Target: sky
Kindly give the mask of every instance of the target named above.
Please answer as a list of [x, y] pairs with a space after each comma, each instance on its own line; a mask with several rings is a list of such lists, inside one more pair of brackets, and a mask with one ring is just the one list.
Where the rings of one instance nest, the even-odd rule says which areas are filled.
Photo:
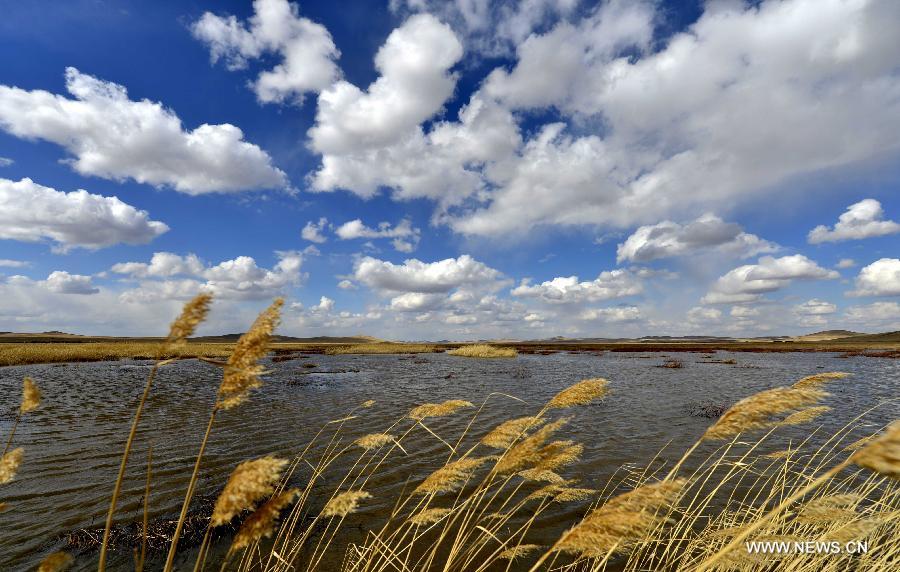
[[408, 340], [695, 335], [793, 335], [834, 328], [870, 332], [900, 330], [900, 3], [891, 0], [606, 0], [534, 0], [250, 1], [0, 0], [0, 331], [128, 335], [162, 335], [185, 301], [205, 290], [217, 300], [201, 334], [240, 332], [277, 295], [286, 301], [280, 333], [298, 336], [362, 334]]

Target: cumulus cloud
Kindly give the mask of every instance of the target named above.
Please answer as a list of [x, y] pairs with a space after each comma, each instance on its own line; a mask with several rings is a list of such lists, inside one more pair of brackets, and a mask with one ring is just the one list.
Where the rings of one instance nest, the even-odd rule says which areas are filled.
[[231, 192], [254, 189], [287, 187], [287, 178], [282, 171], [274, 167], [268, 154], [254, 144], [244, 141], [242, 131], [232, 124], [205, 124], [186, 132], [177, 114], [158, 103], [145, 99], [138, 101], [130, 100], [125, 87], [90, 76], [71, 67], [66, 69], [66, 87], [74, 99], [40, 90], [27, 91], [19, 88], [0, 85], [0, 128], [20, 138], [46, 140], [64, 147], [74, 158], [66, 160], [79, 174], [118, 180], [129, 179], [159, 187], [167, 186], [181, 192], [194, 195], [212, 192]]
[[844, 313], [844, 317], [849, 321], [867, 328], [887, 328], [893, 330], [900, 329], [900, 303], [891, 301], [882, 301], [869, 304], [848, 307]]
[[445, 293], [464, 286], [472, 288], [495, 289], [500, 287], [501, 273], [468, 255], [462, 255], [457, 258], [451, 258], [429, 263], [414, 259], [407, 259], [400, 265], [366, 256], [356, 261], [353, 279], [371, 288], [385, 292]]
[[0, 267], [15, 268], [19, 268], [26, 267], [30, 264], [28, 262], [24, 261], [9, 259], [0, 259]]
[[[563, 22], [546, 33], [531, 37], [514, 70], [497, 72], [482, 90], [497, 95], [506, 106], [555, 107], [571, 118], [594, 118], [603, 125], [602, 134], [571, 135], [562, 124], [545, 126], [501, 169], [487, 173], [489, 187], [481, 196], [483, 206], [457, 211], [452, 227], [466, 234], [499, 235], [543, 224], [627, 226], [736, 203], [783, 187], [791, 177], [849, 165], [875, 156], [896, 155], [900, 144], [893, 134], [900, 130], [900, 102], [892, 95], [900, 86], [895, 61], [886, 54], [900, 51], [900, 39], [889, 25], [900, 17], [898, 4], [885, 1], [857, 2], [796, 0], [783, 2], [771, 0], [750, 6], [743, 3], [707, 3], [703, 16], [687, 30], [670, 38], [659, 51], [589, 59], [567, 50], [581, 30]], [[545, 74], [527, 73], [532, 67], [554, 73], [574, 67], [564, 81], [544, 81]], [[513, 81], [521, 67], [522, 83]]]
[[6, 167], [11, 165], [14, 164], [14, 160], [10, 158], [4, 157], [0, 157], [0, 167]]
[[847, 258], [843, 258], [835, 265], [837, 268], [844, 269], [851, 268], [857, 265], [854, 259]]
[[712, 214], [705, 214], [694, 221], [683, 225], [670, 221], [665, 221], [652, 225], [640, 227], [622, 243], [617, 247], [617, 262], [629, 261], [646, 262], [656, 259], [691, 254], [704, 249], [712, 248], [744, 258], [776, 250], [777, 246], [752, 234], [744, 232], [738, 224], [725, 222], [720, 218]]
[[335, 233], [341, 240], [349, 240], [361, 238], [391, 238], [394, 248], [401, 252], [412, 252], [418, 244], [421, 233], [420, 229], [413, 227], [410, 220], [403, 219], [393, 227], [389, 222], [380, 222], [377, 228], [368, 227], [358, 218], [343, 224], [335, 229]]
[[700, 302], [707, 304], [744, 303], [759, 300], [762, 294], [776, 291], [786, 287], [796, 280], [810, 280], [833, 279], [840, 277], [837, 272], [823, 268], [805, 256], [799, 254], [777, 258], [767, 256], [763, 257], [755, 264], [745, 265], [735, 268], [718, 279]]
[[577, 276], [557, 277], [539, 284], [532, 284], [526, 279], [518, 286], [510, 291], [513, 296], [525, 298], [536, 298], [552, 304], [565, 304], [591, 302], [625, 297], [638, 294], [643, 291], [643, 284], [631, 271], [622, 269], [601, 272], [593, 281], [580, 281]]
[[900, 296], [900, 259], [894, 258], [882, 258], [861, 269], [855, 281], [855, 289], [847, 294], [853, 296]]
[[686, 314], [688, 321], [695, 324], [718, 322], [722, 316], [722, 311], [716, 308], [702, 307], [692, 307]]
[[206, 11], [191, 27], [193, 35], [209, 47], [212, 63], [224, 58], [229, 69], [234, 70], [246, 68], [248, 60], [260, 58], [268, 54], [277, 54], [281, 62], [270, 70], [261, 72], [252, 86], [260, 102], [267, 103], [291, 100], [301, 102], [305, 93], [322, 91], [341, 76], [335, 61], [340, 55], [329, 32], [325, 27], [299, 15], [298, 5], [284, 0], [254, 0], [254, 14], [245, 25], [232, 15], [222, 17]]
[[287, 288], [298, 285], [304, 277], [300, 270], [304, 259], [301, 252], [276, 252], [278, 263], [271, 269], [260, 267], [253, 257], [242, 256], [211, 266], [205, 264], [192, 254], [182, 256], [171, 253], [155, 253], [149, 263], [132, 262], [116, 264], [111, 268], [112, 272], [124, 275], [139, 282], [138, 287], [122, 293], [121, 298], [128, 302], [164, 299], [183, 299], [191, 297], [201, 291], [208, 291], [220, 298], [238, 300], [257, 300], [270, 298], [284, 293]]
[[808, 242], [814, 244], [862, 239], [900, 233], [900, 224], [890, 220], [883, 220], [884, 212], [881, 203], [874, 199], [865, 199], [849, 206], [832, 229], [824, 225], [819, 225], [808, 233]]
[[90, 295], [99, 293], [99, 289], [94, 286], [90, 276], [71, 274], [65, 271], [53, 271], [43, 283], [45, 287], [53, 292], [64, 294]]
[[824, 315], [833, 314], [837, 311], [837, 307], [835, 304], [819, 299], [811, 299], [803, 303], [794, 306], [793, 310], [796, 314], [808, 316], [813, 315]]
[[56, 250], [63, 251], [78, 247], [89, 249], [96, 249], [121, 243], [134, 244], [145, 244], [169, 230], [167, 224], [152, 220], [147, 212], [128, 205], [117, 198], [91, 194], [84, 190], [64, 192], [40, 185], [27, 178], [16, 181], [0, 178], [0, 238], [32, 242], [47, 240], [53, 241]]
[[311, 148], [320, 153], [339, 155], [395, 143], [410, 130], [436, 113], [453, 93], [456, 77], [447, 72], [462, 56], [462, 46], [450, 28], [431, 15], [421, 14], [410, 18], [391, 33], [375, 57], [375, 65], [380, 75], [364, 92], [347, 81], [339, 81], [319, 94], [316, 123], [309, 131]]
[[591, 321], [596, 321], [612, 323], [616, 323], [637, 321], [644, 318], [639, 308], [634, 306], [624, 306], [622, 307], [594, 308], [587, 309], [579, 315], [580, 320]]
[[318, 222], [308, 221], [301, 231], [301, 237], [306, 240], [320, 244], [324, 243], [328, 240], [324, 233], [325, 230], [329, 225], [327, 218], [321, 217]]

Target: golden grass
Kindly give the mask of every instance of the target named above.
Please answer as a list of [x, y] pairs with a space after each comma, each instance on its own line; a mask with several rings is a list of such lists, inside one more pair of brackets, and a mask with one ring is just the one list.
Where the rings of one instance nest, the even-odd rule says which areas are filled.
[[519, 354], [515, 348], [501, 347], [485, 344], [475, 344], [460, 347], [446, 352], [447, 354], [456, 356], [474, 358], [513, 358]]
[[[145, 359], [155, 359], [164, 342], [123, 342], [53, 343], [0, 343], [0, 366], [8, 366], [47, 363], [65, 363], [119, 360], [124, 358]], [[213, 358], [229, 357], [234, 344], [188, 342], [180, 346], [174, 347], [161, 353], [161, 359], [208, 357]]]
[[438, 351], [438, 347], [430, 344], [398, 343], [384, 342], [370, 343], [346, 345], [338, 345], [326, 348], [325, 353], [329, 355], [358, 354], [404, 354], [433, 353]]

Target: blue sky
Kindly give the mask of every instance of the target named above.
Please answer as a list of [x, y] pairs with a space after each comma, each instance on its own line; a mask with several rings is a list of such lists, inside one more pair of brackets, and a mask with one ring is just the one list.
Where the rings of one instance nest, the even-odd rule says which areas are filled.
[[362, 333], [399, 339], [720, 334], [742, 336], [803, 333], [832, 328], [877, 331], [900, 329], [900, 138], [900, 38], [900, 7], [889, 0], [710, 2], [532, 0], [521, 2], [394, 0], [387, 2], [145, 2], [81, 0], [0, 3], [0, 331], [62, 330], [93, 334], [159, 334], [187, 297], [209, 289], [218, 300], [206, 332], [240, 331], [274, 295], [288, 299], [282, 332], [297, 335]]

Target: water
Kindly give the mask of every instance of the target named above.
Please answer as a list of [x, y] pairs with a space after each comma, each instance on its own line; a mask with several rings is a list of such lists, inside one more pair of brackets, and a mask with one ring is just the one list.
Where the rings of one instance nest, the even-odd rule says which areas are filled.
[[[325, 422], [341, 417], [368, 398], [377, 401], [346, 426], [348, 439], [385, 429], [416, 404], [460, 398], [479, 404], [493, 394], [473, 430], [473, 439], [503, 420], [535, 411], [556, 392], [585, 377], [608, 377], [611, 393], [602, 403], [574, 409], [574, 418], [562, 434], [585, 445], [583, 459], [564, 473], [581, 477], [581, 486], [601, 488], [623, 463], [647, 463], [664, 447], [663, 459], [675, 459], [698, 438], [712, 421], [687, 414], [701, 400], [729, 404], [756, 391], [788, 384], [805, 375], [823, 371], [849, 371], [855, 376], [828, 385], [833, 395], [825, 402], [835, 410], [823, 419], [827, 429], [838, 429], [860, 412], [897, 395], [900, 361], [859, 357], [844, 359], [825, 353], [716, 353], [715, 359], [735, 359], [738, 365], [701, 363], [712, 356], [695, 353], [676, 354], [685, 364], [683, 369], [662, 369], [663, 353], [609, 353], [598, 354], [521, 355], [515, 359], [477, 360], [439, 354], [348, 356], [311, 355], [307, 358], [270, 364], [266, 384], [247, 404], [219, 416], [208, 447], [199, 494], [215, 495], [237, 462], [271, 453], [289, 458], [302, 449]], [[146, 361], [120, 361], [65, 365], [53, 364], [0, 368], [0, 437], [7, 438], [18, 402], [22, 376], [33, 376], [45, 394], [44, 404], [19, 425], [14, 445], [26, 447], [25, 460], [15, 481], [0, 488], [0, 499], [10, 506], [0, 517], [0, 570], [32, 569], [47, 553], [65, 548], [61, 537], [72, 530], [102, 525], [132, 413], [150, 367]], [[164, 368], [157, 379], [138, 435], [117, 515], [119, 522], [140, 520], [146, 449], [153, 443], [154, 468], [151, 518], [177, 515], [221, 373], [213, 366], [188, 360]], [[374, 497], [348, 524], [346, 535], [357, 540], [368, 523], [379, 521], [395, 500], [397, 488], [407, 480], [417, 482], [446, 460], [448, 448], [420, 429], [402, 442], [409, 455], [387, 468], [367, 487]], [[561, 529], [585, 511], [585, 504], [574, 503], [560, 507], [531, 541], [551, 543]], [[428, 422], [440, 436], [457, 436], [471, 417], [468, 413]], [[866, 419], [871, 430], [900, 415], [897, 403], [878, 408]], [[133, 570], [131, 553], [114, 553], [110, 569]], [[75, 570], [88, 570], [95, 566], [95, 553], [78, 555]], [[804, 438], [808, 427], [780, 430], [780, 440]]]

